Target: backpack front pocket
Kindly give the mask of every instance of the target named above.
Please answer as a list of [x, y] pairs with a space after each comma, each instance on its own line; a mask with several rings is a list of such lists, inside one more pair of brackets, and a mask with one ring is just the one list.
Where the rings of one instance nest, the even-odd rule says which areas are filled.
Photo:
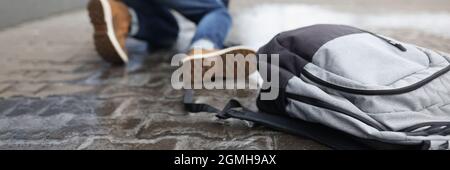
[[349, 93], [369, 95], [397, 94], [412, 91], [424, 85], [450, 70], [450, 65], [447, 57], [441, 55], [435, 52], [430, 51], [408, 44], [402, 44], [407, 50], [403, 51], [368, 33], [354, 34], [340, 37], [325, 44], [316, 52], [311, 63], [307, 64], [302, 71], [302, 78], [325, 87]]

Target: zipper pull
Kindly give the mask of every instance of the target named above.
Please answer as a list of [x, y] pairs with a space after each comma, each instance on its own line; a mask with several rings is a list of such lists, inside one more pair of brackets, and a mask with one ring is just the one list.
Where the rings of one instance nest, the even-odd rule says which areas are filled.
[[390, 40], [386, 39], [386, 41], [396, 47], [403, 52], [406, 52], [407, 50], [402, 44], [395, 42], [394, 42]]
[[382, 40], [383, 40], [399, 49], [400, 51], [404, 52], [408, 51], [407, 50], [402, 44], [398, 43], [386, 38], [372, 32], [366, 30], [358, 29], [364, 32], [368, 33]]

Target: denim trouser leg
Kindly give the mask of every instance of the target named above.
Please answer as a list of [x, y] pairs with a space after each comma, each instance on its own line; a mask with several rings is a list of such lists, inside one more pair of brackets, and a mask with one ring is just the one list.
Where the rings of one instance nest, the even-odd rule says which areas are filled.
[[179, 29], [178, 23], [175, 18], [167, 7], [161, 5], [156, 3], [152, 0], [123, 0], [127, 5], [135, 11], [139, 22], [139, 29], [137, 33], [134, 37], [138, 39], [143, 40], [147, 42], [150, 48], [154, 49], [171, 47], [176, 41], [178, 37]]
[[227, 8], [227, 4], [226, 4], [221, 0], [155, 0], [156, 2], [169, 8], [173, 9], [177, 11], [190, 20], [197, 24], [197, 29], [194, 37], [192, 43], [202, 39], [210, 40], [214, 44], [215, 48], [223, 48], [225, 39], [228, 34], [232, 24], [232, 20]]
[[223, 48], [223, 43], [231, 27], [232, 22], [225, 3], [221, 0], [124, 0], [127, 5], [135, 10], [138, 16], [140, 29], [136, 37], [148, 41], [152, 47], [152, 45], [160, 46], [169, 44], [175, 42], [179, 29], [174, 16], [170, 13], [169, 9], [175, 10], [190, 20], [197, 24], [197, 30], [193, 39], [192, 42], [203, 39], [209, 40], [214, 44], [215, 48]]
[[215, 48], [219, 48], [219, 49], [224, 47], [224, 42], [229, 32], [232, 23], [231, 22], [231, 17], [230, 17], [226, 8], [221, 8], [212, 12], [207, 15], [205, 15], [197, 25], [197, 30], [195, 35], [192, 41], [192, 43], [196, 42], [197, 40], [206, 39], [212, 41], [215, 46]]

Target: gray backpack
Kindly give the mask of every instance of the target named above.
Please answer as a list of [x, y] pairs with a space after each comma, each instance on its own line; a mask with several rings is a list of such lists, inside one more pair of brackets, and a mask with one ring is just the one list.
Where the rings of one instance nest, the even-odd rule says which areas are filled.
[[[224, 110], [219, 110], [205, 104], [198, 104], [192, 103], [192, 92], [188, 92], [185, 99], [186, 107], [191, 112], [205, 111], [218, 113], [219, 118], [237, 118], [251, 121], [274, 128], [310, 138], [335, 149], [449, 149], [450, 131], [450, 57], [446, 54], [398, 41], [353, 27], [341, 25], [315, 25], [279, 34], [259, 50], [257, 54], [279, 54], [279, 64], [275, 65], [268, 61], [266, 69], [277, 69], [279, 72], [280, 86], [270, 88], [279, 88], [280, 93], [275, 100], [257, 100], [258, 111], [251, 111], [247, 109], [235, 109], [242, 106], [235, 100], [231, 100]], [[266, 74], [268, 70], [259, 70], [261, 74]]]

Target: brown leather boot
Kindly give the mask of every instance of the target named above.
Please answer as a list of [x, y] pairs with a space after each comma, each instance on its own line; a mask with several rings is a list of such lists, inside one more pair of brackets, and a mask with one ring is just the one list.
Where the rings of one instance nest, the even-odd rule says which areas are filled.
[[88, 7], [89, 16], [94, 27], [94, 40], [96, 49], [100, 56], [105, 60], [111, 63], [116, 64], [123, 64], [128, 62], [128, 56], [127, 51], [125, 45], [126, 39], [128, 35], [131, 22], [131, 16], [126, 5], [119, 0], [90, 0]]
[[[250, 74], [256, 71], [256, 52], [249, 48], [241, 46], [237, 46], [219, 50], [207, 50], [201, 49], [197, 50], [193, 50], [188, 53], [187, 57], [182, 60], [183, 64], [189, 64], [191, 65], [190, 69], [192, 82], [198, 83], [194, 80], [202, 80], [206, 72], [213, 67], [217, 67], [223, 71], [221, 76], [214, 75], [213, 78], [221, 78], [230, 79], [232, 78], [237, 79], [241, 79], [248, 78], [249, 74]], [[241, 64], [246, 67], [238, 73], [238, 65]], [[206, 61], [213, 63], [209, 66], [202, 64]], [[250, 54], [255, 54], [253, 58], [246, 57]], [[243, 58], [235, 58], [239, 53]], [[222, 63], [222, 66], [216, 66], [215, 63]], [[217, 60], [221, 60], [221, 62], [217, 62]], [[235, 57], [233, 58], [227, 58], [229, 57]], [[234, 77], [229, 77], [231, 75]]]

